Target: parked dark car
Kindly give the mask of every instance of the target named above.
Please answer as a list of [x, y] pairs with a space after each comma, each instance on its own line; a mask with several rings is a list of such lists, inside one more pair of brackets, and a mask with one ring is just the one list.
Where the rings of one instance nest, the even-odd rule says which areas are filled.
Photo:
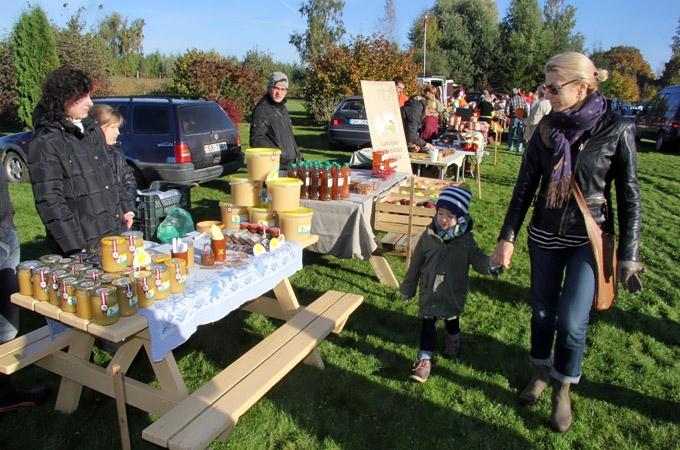
[[28, 143], [33, 133], [29, 131], [7, 135], [0, 138], [0, 161], [2, 161], [2, 168], [6, 173], [9, 180], [13, 182], [28, 181], [28, 171], [26, 161], [27, 161]]
[[636, 135], [639, 138], [645, 138], [655, 140], [655, 146], [658, 151], [663, 150], [678, 149], [680, 145], [680, 85], [665, 87], [635, 116], [635, 120], [637, 128]]
[[[204, 100], [189, 100], [160, 97], [109, 97], [93, 99], [95, 104], [108, 104], [118, 111], [125, 119], [118, 142], [132, 168], [140, 188], [145, 187], [155, 179], [177, 184], [188, 184], [205, 182], [236, 171], [244, 164], [239, 132], [227, 115], [215, 102]], [[22, 138], [15, 135], [3, 138], [10, 142], [5, 146], [0, 138], [0, 152], [5, 170], [14, 182], [26, 179], [26, 151], [30, 134]], [[16, 140], [27, 142], [23, 145], [10, 143]]]
[[370, 146], [371, 142], [363, 96], [352, 96], [344, 99], [335, 110], [328, 128], [328, 140], [331, 148], [361, 148]]

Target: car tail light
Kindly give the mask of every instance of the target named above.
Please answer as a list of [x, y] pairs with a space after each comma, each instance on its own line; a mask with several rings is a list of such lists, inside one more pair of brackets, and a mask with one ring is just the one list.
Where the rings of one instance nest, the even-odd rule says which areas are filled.
[[680, 127], [680, 125], [679, 121], [674, 121], [671, 123], [671, 127], [673, 128], [677, 128], [676, 129]]
[[175, 159], [176, 163], [188, 163], [192, 161], [190, 150], [190, 147], [185, 143], [181, 142], [177, 142], [174, 147], [174, 151]]
[[342, 125], [343, 122], [342, 119], [338, 118], [333, 118], [331, 122], [331, 126], [335, 126]]
[[236, 143], [239, 147], [241, 144], [241, 137], [242, 136], [238, 135], [236, 137]]

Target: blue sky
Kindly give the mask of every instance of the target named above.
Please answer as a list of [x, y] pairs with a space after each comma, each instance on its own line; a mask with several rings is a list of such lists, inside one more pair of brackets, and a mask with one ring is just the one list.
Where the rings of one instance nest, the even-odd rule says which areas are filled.
[[[168, 0], [160, 1], [138, 0], [31, 0], [31, 4], [39, 4], [45, 9], [50, 19], [61, 26], [79, 6], [87, 7], [85, 17], [90, 26], [115, 10], [130, 19], [142, 18], [146, 20], [144, 52], [180, 53], [189, 48], [214, 49], [225, 55], [241, 57], [251, 48], [271, 53], [278, 60], [294, 62], [298, 60], [297, 51], [288, 43], [291, 32], [303, 32], [307, 24], [298, 14], [299, 0]], [[638, 47], [657, 75], [662, 71], [664, 62], [670, 58], [670, 43], [680, 17], [680, 0], [570, 0], [577, 9], [577, 30], [586, 35], [586, 49], [600, 48], [607, 49], [614, 45], [626, 45]], [[349, 34], [369, 34], [377, 29], [379, 19], [384, 15], [384, 0], [345, 0], [344, 23]], [[407, 33], [415, 17], [434, 4], [434, 0], [395, 0], [399, 43], [403, 45], [407, 44]], [[0, 33], [7, 34], [27, 4], [26, 0], [4, 0], [0, 22]], [[497, 0], [499, 19], [505, 16], [510, 0]]]

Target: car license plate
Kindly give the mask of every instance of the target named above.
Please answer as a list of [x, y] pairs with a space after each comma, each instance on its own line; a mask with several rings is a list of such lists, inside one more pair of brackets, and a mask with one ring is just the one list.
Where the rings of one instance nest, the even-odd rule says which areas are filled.
[[352, 125], [368, 125], [368, 120], [366, 119], [349, 119], [349, 124]]
[[204, 150], [206, 154], [215, 153], [217, 153], [223, 150], [226, 150], [228, 146], [227, 147], [227, 142], [220, 142], [216, 143], [208, 144], [204, 145]]

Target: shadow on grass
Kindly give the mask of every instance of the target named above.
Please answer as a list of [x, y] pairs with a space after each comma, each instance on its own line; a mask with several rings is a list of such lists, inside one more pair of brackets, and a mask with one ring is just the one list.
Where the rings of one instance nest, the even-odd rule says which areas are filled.
[[595, 313], [591, 314], [590, 322], [593, 323], [602, 321], [618, 328], [628, 333], [641, 332], [661, 342], [670, 347], [680, 345], [680, 328], [677, 323], [668, 319], [658, 318], [637, 312], [631, 311], [626, 311], [616, 307], [602, 313]]

